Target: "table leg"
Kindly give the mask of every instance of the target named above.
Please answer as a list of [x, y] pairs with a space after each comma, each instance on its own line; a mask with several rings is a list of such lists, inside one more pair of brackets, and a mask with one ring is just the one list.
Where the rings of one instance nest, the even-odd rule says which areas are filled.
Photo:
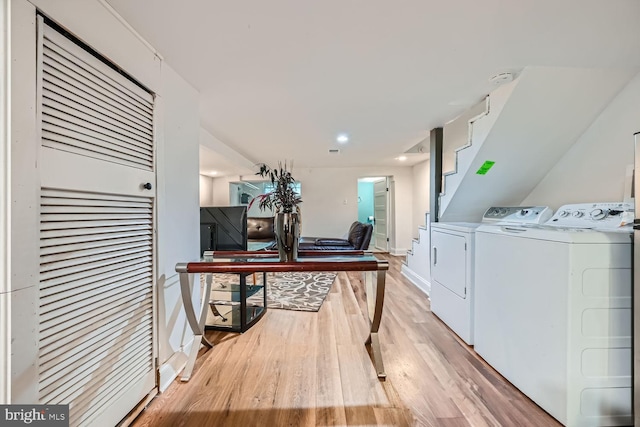
[[192, 292], [191, 293], [192, 283], [191, 277], [188, 272], [179, 273], [181, 295], [186, 316], [190, 327], [195, 336], [190, 350], [188, 354], [187, 362], [182, 374], [181, 381], [188, 381], [192, 373], [201, 343], [210, 348], [214, 345], [208, 341], [204, 335], [204, 326], [206, 319], [209, 299], [212, 283], [212, 274], [207, 275], [205, 282], [204, 291], [201, 300], [198, 317], [197, 316], [191, 300]]
[[[386, 271], [382, 270], [378, 270], [376, 276], [376, 285], [375, 289], [366, 289], [367, 301], [368, 303], [370, 323], [371, 321], [370, 333], [365, 343], [366, 346], [370, 348], [373, 361], [379, 379], [385, 380], [386, 376], [379, 342], [378, 333], [381, 320], [384, 298], [386, 275]], [[372, 286], [372, 281], [366, 279], [367, 287]], [[372, 295], [375, 290], [375, 299], [371, 301]]]
[[247, 290], [246, 286], [247, 286], [246, 278], [248, 274], [240, 273], [239, 287], [240, 309], [240, 332], [243, 333], [246, 331], [247, 317], [247, 308], [246, 304], [247, 294]]

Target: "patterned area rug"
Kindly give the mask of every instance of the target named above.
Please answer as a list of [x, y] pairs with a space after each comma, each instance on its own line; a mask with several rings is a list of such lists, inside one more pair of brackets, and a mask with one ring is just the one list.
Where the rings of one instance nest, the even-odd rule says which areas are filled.
[[[334, 281], [337, 274], [333, 272], [287, 272], [287, 273], [267, 274], [267, 304], [268, 308], [315, 312], [319, 310]], [[218, 286], [224, 286], [238, 281], [238, 275], [230, 274], [226, 275], [216, 274], [213, 279], [213, 290]], [[254, 302], [258, 305], [262, 306], [263, 295], [261, 290], [248, 299], [248, 306]], [[257, 284], [262, 284], [262, 273], [255, 273]], [[247, 277], [247, 284], [253, 284], [253, 279], [251, 275]]]

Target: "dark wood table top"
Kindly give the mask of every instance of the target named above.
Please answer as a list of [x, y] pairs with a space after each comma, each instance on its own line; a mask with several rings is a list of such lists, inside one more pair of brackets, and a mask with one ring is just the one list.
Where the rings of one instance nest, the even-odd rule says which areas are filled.
[[388, 270], [389, 266], [388, 261], [377, 259], [373, 254], [362, 251], [301, 251], [297, 260], [292, 262], [280, 262], [277, 251], [214, 251], [205, 255], [205, 261], [185, 263], [180, 266], [183, 271], [189, 273], [237, 273], [270, 272], [315, 271], [375, 271]]

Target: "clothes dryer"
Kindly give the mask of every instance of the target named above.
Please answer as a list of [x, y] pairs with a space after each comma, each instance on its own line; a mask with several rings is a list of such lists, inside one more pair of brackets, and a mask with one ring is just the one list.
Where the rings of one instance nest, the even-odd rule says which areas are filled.
[[623, 203], [597, 203], [591, 204], [564, 205], [545, 225], [525, 226], [484, 224], [476, 229], [475, 299], [474, 330], [475, 351], [526, 395], [566, 426], [627, 425], [632, 424], [631, 391], [631, 330], [632, 320], [631, 297], [632, 293], [631, 278], [632, 252], [630, 225], [623, 225], [633, 206]]
[[[431, 311], [453, 330], [466, 344], [473, 345], [474, 262], [475, 232], [481, 223], [457, 222], [437, 222], [431, 224], [431, 243], [432, 247], [431, 266]], [[551, 217], [552, 213], [548, 207], [490, 207], [481, 218], [483, 223], [520, 224], [538, 224], [546, 221]]]

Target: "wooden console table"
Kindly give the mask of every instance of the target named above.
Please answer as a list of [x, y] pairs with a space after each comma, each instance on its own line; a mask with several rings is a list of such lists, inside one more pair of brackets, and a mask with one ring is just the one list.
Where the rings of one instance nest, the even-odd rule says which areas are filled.
[[206, 279], [201, 304], [197, 311], [193, 305], [189, 275], [193, 273], [207, 274], [222, 273], [290, 272], [303, 271], [365, 271], [365, 290], [367, 301], [370, 332], [364, 344], [371, 349], [371, 357], [379, 379], [386, 379], [378, 335], [383, 306], [386, 274], [390, 264], [385, 260], [379, 260], [370, 253], [359, 251], [300, 251], [298, 260], [294, 262], [280, 262], [276, 251], [217, 251], [208, 253], [212, 259], [203, 262], [177, 263], [176, 270], [179, 274], [182, 299], [188, 322], [195, 336], [181, 380], [188, 381], [191, 376], [201, 343], [210, 348], [214, 345], [208, 341], [204, 335], [208, 305], [208, 296], [211, 290], [211, 281]]

